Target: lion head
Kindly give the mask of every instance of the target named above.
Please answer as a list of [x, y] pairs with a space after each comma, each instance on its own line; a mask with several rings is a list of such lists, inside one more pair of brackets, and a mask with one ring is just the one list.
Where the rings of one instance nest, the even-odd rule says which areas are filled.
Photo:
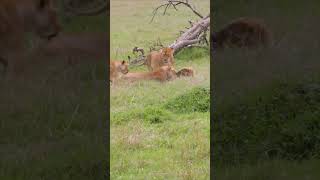
[[161, 56], [163, 63], [167, 65], [172, 66], [174, 65], [173, 55], [174, 53], [174, 49], [169, 47], [166, 47], [160, 50]]
[[123, 60], [122, 62], [121, 60], [121, 62], [118, 66], [117, 68], [119, 72], [121, 72], [123, 74], [127, 74], [129, 72], [128, 67], [128, 63], [127, 62]]
[[163, 57], [167, 57], [168, 58], [172, 56], [173, 56], [174, 52], [174, 49], [170, 47], [164, 47], [166, 48], [162, 48], [160, 51], [161, 54], [162, 52]]
[[52, 0], [25, 0], [16, 5], [17, 7], [17, 11], [19, 18], [23, 19], [24, 27], [25, 27], [25, 31], [32, 32], [34, 33], [41, 38], [49, 40], [54, 37], [57, 36], [61, 28], [58, 22], [57, 14], [52, 5]]

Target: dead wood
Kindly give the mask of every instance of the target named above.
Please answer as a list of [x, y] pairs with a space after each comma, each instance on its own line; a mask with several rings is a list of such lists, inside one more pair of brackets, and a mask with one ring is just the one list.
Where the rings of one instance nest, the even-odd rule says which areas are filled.
[[198, 12], [192, 4], [190, 4], [188, 0], [182, 1], [172, 0], [168, 0], [163, 4], [159, 6], [154, 9], [153, 14], [151, 21], [152, 22], [157, 13], [160, 9], [164, 7], [163, 15], [165, 15], [167, 11], [170, 7], [172, 7], [177, 11], [178, 11], [177, 6], [182, 5], [186, 6], [187, 7], [196, 15], [201, 19], [196, 22], [191, 22], [193, 21], [188, 20], [190, 27], [186, 27], [187, 30], [184, 31], [182, 30], [179, 31], [180, 35], [173, 43], [168, 46], [172, 48], [175, 50], [175, 54], [179, 52], [182, 49], [189, 46], [200, 43], [206, 43], [204, 44], [209, 45], [207, 38], [207, 31], [209, 30], [210, 24], [210, 14], [204, 17], [200, 12]]
[[[186, 27], [186, 30], [179, 30], [179, 37], [172, 43], [168, 47], [174, 48], [174, 54], [176, 54], [184, 48], [195, 47], [199, 47], [203, 48], [209, 46], [209, 42], [207, 39], [207, 33], [210, 27], [210, 14], [204, 17], [202, 14], [195, 9], [194, 5], [190, 4], [188, 0], [181, 1], [177, 0], [167, 0], [165, 3], [160, 5], [153, 10], [153, 14], [152, 18], [150, 22], [152, 22], [160, 9], [164, 7], [163, 15], [167, 14], [167, 10], [171, 7], [177, 11], [178, 11], [178, 6], [181, 5], [188, 7], [196, 16], [200, 18], [198, 21], [194, 22], [188, 20], [190, 27]], [[143, 54], [132, 59], [129, 55], [129, 64], [134, 65], [143, 65], [145, 60], [144, 49], [135, 47], [133, 50], [134, 53], [139, 51]], [[162, 48], [164, 47], [159, 38], [158, 41], [149, 47], [150, 52], [153, 51], [158, 50], [158, 47]]]

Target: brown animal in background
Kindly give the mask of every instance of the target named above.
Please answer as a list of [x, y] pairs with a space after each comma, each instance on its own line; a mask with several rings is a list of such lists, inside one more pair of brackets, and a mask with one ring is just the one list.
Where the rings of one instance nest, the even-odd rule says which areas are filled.
[[47, 57], [54, 57], [58, 59], [67, 59], [68, 64], [76, 64], [81, 60], [85, 60], [89, 59], [95, 61], [102, 61], [107, 59], [107, 44], [108, 42], [106, 33], [82, 32], [75, 33], [63, 33], [44, 46], [38, 50], [39, 54], [43, 55]]
[[32, 64], [32, 59], [28, 59], [24, 57], [26, 50], [24, 47], [24, 44], [26, 36], [25, 32], [31, 32], [42, 39], [47, 41], [50, 40], [58, 34], [60, 30], [60, 26], [59, 26], [56, 13], [53, 9], [51, 0], [0, 0], [0, 5], [0, 61], [4, 66], [8, 66], [11, 72], [15, 74], [21, 73], [27, 64]]
[[230, 47], [249, 47], [249, 48], [261, 46], [266, 46], [270, 45], [272, 37], [271, 33], [268, 29], [265, 23], [261, 19], [245, 17], [243, 17], [233, 21], [222, 28], [222, 29], [215, 33], [211, 34], [212, 46], [217, 49], [221, 48]]
[[154, 80], [158, 81], [163, 82], [175, 79], [176, 77], [176, 73], [172, 68], [171, 66], [161, 66], [157, 71], [149, 72], [130, 72], [123, 76], [123, 79], [131, 81], [144, 80]]
[[189, 76], [193, 77], [194, 76], [194, 72], [192, 68], [190, 67], [185, 67], [183, 68], [179, 71], [177, 73], [177, 77], [184, 76]]
[[148, 55], [147, 55], [145, 64], [148, 67], [149, 71], [156, 71], [160, 69], [160, 67], [165, 66], [175, 67], [174, 66], [174, 56], [173, 58], [174, 49], [169, 47], [165, 47], [159, 51], [153, 51]]
[[124, 61], [110, 61], [110, 81], [113, 83], [117, 80], [121, 78], [123, 76], [128, 73], [128, 64], [127, 62], [123, 60]]

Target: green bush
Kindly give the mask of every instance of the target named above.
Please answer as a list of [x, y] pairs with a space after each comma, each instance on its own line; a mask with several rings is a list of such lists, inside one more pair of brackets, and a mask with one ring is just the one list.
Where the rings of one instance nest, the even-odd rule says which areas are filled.
[[112, 123], [119, 124], [130, 121], [135, 120], [142, 120], [149, 123], [161, 123], [168, 120], [172, 120], [172, 114], [169, 112], [165, 110], [160, 107], [148, 107], [142, 110], [138, 109], [131, 110], [126, 112], [113, 113], [111, 119], [112, 119]]
[[176, 56], [177, 59], [186, 60], [190, 60], [188, 61], [201, 58], [205, 57], [209, 55], [209, 50], [207, 49], [194, 48], [192, 49], [184, 49], [179, 52]]
[[214, 114], [214, 129], [213, 133], [215, 160], [216, 164], [220, 162], [233, 164], [247, 162], [251, 162], [263, 159], [271, 159], [275, 158], [295, 160], [307, 159], [311, 157], [320, 157], [320, 86], [317, 84], [302, 84], [294, 85], [282, 84], [277, 86], [267, 93], [265, 92], [239, 103], [231, 105]]
[[142, 120], [149, 123], [161, 123], [165, 121], [174, 119], [173, 117], [173, 113], [181, 113], [204, 112], [210, 112], [210, 92], [209, 88], [197, 87], [192, 89], [186, 93], [176, 97], [170, 100], [166, 103], [158, 106], [153, 106], [147, 107], [143, 109], [132, 109], [126, 112], [112, 113], [111, 117], [112, 123], [119, 124], [130, 121], [135, 120]]
[[168, 120], [172, 120], [172, 114], [169, 112], [159, 107], [149, 107], [145, 109], [143, 115], [143, 120], [150, 123], [161, 123]]
[[111, 115], [112, 123], [116, 124], [120, 124], [137, 119], [141, 118], [142, 114], [141, 110], [135, 109], [131, 110], [125, 112], [113, 113]]
[[188, 92], [168, 101], [165, 105], [165, 108], [171, 111], [182, 113], [202, 112], [206, 112], [210, 111], [210, 89], [208, 88], [201, 87], [198, 87], [194, 88]]

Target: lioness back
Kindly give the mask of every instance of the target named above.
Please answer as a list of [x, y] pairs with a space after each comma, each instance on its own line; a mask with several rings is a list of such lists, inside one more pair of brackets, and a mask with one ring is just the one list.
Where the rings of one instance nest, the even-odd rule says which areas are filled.
[[175, 70], [171, 69], [173, 68], [169, 66], [163, 66], [158, 69], [158, 70], [151, 72], [130, 72], [123, 76], [123, 79], [131, 81], [146, 80], [154, 80], [158, 81], [163, 82], [170, 80], [172, 80], [176, 78], [176, 74]]
[[62, 33], [58, 36], [45, 45], [40, 47], [37, 53], [38, 56], [53, 57], [57, 59], [65, 61], [66, 58], [69, 64], [73, 64], [78, 63], [83, 60], [88, 60], [88, 59], [92, 60], [101, 61], [107, 59], [107, 34], [105, 33], [77, 32], [79, 33]]
[[123, 60], [124, 61], [110, 61], [110, 80], [111, 82], [115, 82], [116, 80], [120, 78], [124, 75], [128, 73], [128, 64], [127, 62]]
[[153, 51], [149, 54], [147, 56], [146, 60], [146, 64], [148, 68], [149, 71], [156, 71], [160, 69], [160, 67], [165, 66], [175, 67], [174, 66], [174, 56], [173, 58], [174, 49], [167, 47], [165, 48], [164, 48], [159, 51]]

